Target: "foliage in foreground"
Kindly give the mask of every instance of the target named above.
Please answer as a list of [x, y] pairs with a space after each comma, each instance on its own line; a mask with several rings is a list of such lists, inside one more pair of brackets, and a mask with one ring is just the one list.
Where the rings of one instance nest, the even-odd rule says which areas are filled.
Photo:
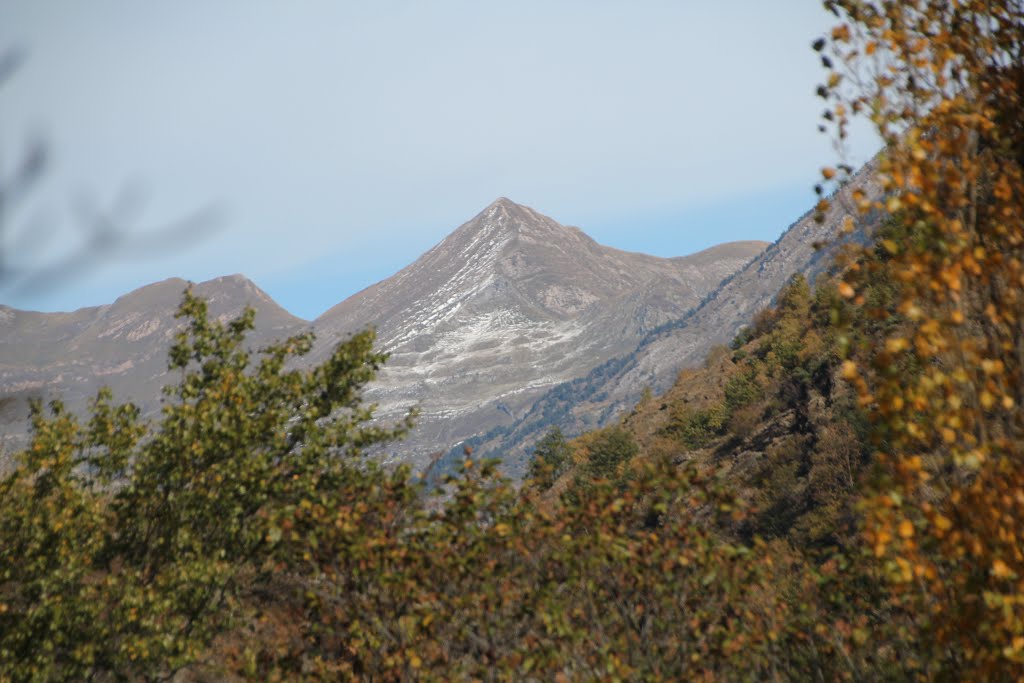
[[[842, 287], [845, 297], [870, 310], [862, 291], [880, 276], [897, 283], [895, 312], [907, 322], [889, 333], [865, 362], [849, 361], [844, 370], [873, 422], [880, 474], [866, 502], [865, 540], [886, 571], [895, 601], [910, 613], [921, 636], [926, 675], [979, 679], [1021, 678], [1024, 667], [1024, 349], [1024, 6], [1013, 0], [948, 2], [835, 0], [826, 3], [844, 20], [819, 47], [832, 71], [823, 93], [841, 137], [852, 114], [867, 114], [887, 145], [877, 174], [886, 199], [876, 205], [861, 196], [858, 209], [898, 215], [903, 231], [880, 243], [887, 257], [855, 264]], [[894, 312], [874, 309], [876, 318], [889, 319]], [[909, 365], [920, 369], [911, 377], [900, 370]]]
[[0, 670], [13, 680], [87, 679], [104, 673], [117, 678], [159, 678], [201, 658], [215, 636], [246, 620], [246, 597], [264, 588], [279, 559], [293, 564], [303, 558], [282, 550], [291, 546], [281, 527], [310, 506], [340, 507], [382, 496], [410, 500], [414, 494], [403, 472], [385, 474], [357, 460], [362, 448], [398, 437], [408, 425], [387, 429], [365, 425], [372, 412], [361, 404], [361, 390], [384, 358], [372, 351], [372, 334], [362, 333], [341, 344], [327, 362], [308, 372], [285, 369], [288, 358], [310, 350], [311, 337], [296, 337], [265, 350], [254, 364], [243, 343], [252, 323], [252, 310], [224, 326], [207, 319], [206, 304], [187, 292], [179, 313], [190, 321], [170, 351], [170, 369], [181, 371], [181, 383], [167, 390], [168, 401], [157, 429], [141, 423], [132, 405], [113, 406], [108, 392], [99, 394], [89, 424], [81, 425], [56, 402], [47, 415], [39, 405], [33, 406], [33, 441], [14, 471], [0, 482]]
[[[90, 423], [82, 426], [55, 403], [48, 414], [35, 407], [33, 443], [4, 482], [0, 506], [0, 676], [14, 680], [161, 680], [183, 670], [196, 677], [293, 678], [552, 678], [731, 678], [799, 677], [831, 671], [830, 645], [813, 634], [815, 580], [792, 568], [799, 558], [783, 546], [734, 544], [708, 524], [728, 510], [729, 496], [700, 474], [664, 461], [636, 470], [625, 485], [603, 478], [637, 447], [616, 430], [596, 446], [585, 499], [552, 508], [496, 479], [492, 465], [469, 462], [442, 502], [435, 505], [420, 495], [405, 470], [387, 472], [358, 457], [364, 447], [393, 438], [401, 431], [372, 427], [358, 394], [382, 358], [370, 352], [371, 335], [360, 335], [341, 345], [329, 361], [307, 373], [288, 369], [286, 360], [310, 347], [304, 336], [270, 348], [254, 363], [243, 345], [252, 312], [224, 325], [207, 320], [204, 303], [187, 294], [180, 313], [190, 321], [171, 353], [171, 365], [183, 373], [156, 428], [140, 423], [135, 408], [98, 397]], [[565, 455], [555, 434], [549, 444], [555, 464]]]

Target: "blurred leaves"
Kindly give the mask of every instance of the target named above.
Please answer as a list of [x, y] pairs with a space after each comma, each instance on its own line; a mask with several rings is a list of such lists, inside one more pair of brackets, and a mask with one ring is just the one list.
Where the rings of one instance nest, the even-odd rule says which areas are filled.
[[[36, 136], [31, 138], [15, 155], [13, 164], [0, 166], [0, 293], [12, 297], [43, 292], [67, 286], [109, 259], [138, 259], [164, 255], [167, 251], [186, 248], [210, 236], [221, 223], [221, 211], [213, 206], [204, 207], [176, 220], [151, 228], [139, 227], [131, 217], [131, 204], [137, 204], [137, 193], [126, 192], [108, 207], [101, 208], [87, 198], [80, 198], [75, 209], [75, 229], [64, 231], [47, 219], [25, 219], [25, 208], [32, 196], [40, 191], [53, 164], [53, 151], [44, 137]], [[18, 48], [0, 52], [0, 88], [8, 80], [14, 77], [26, 58], [26, 53]], [[67, 243], [69, 236], [73, 246], [69, 249]]]

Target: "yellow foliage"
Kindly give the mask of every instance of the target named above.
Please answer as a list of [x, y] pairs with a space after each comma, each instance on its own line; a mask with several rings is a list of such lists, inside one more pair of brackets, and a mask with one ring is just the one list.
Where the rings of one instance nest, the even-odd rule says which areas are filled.
[[[930, 644], [931, 670], [951, 679], [1020, 678], [1018, 647], [1024, 640], [1024, 619], [1006, 617], [1007, 611], [973, 609], [978, 594], [997, 596], [1003, 605], [1024, 603], [1024, 587], [1007, 590], [1004, 581], [1017, 575], [1024, 538], [1024, 507], [1015, 497], [1000, 494], [1024, 481], [1024, 419], [1016, 408], [1024, 397], [1024, 297], [1019, 295], [1024, 267], [1024, 112], [1024, 69], [1017, 58], [1024, 46], [1024, 22], [1018, 1], [971, 2], [838, 0], [827, 4], [838, 12], [840, 24], [833, 30], [827, 92], [834, 112], [842, 102], [851, 111], [867, 111], [885, 143], [877, 178], [887, 193], [881, 207], [905, 228], [882, 242], [884, 259], [866, 253], [868, 266], [850, 275], [853, 290], [888, 272], [899, 286], [899, 311], [910, 323], [909, 334], [890, 335], [871, 367], [857, 374], [859, 394], [878, 398], [870, 404], [876, 435], [892, 448], [876, 486], [904, 501], [899, 512], [879, 505], [866, 520], [875, 555], [891, 557], [902, 581], [908, 565], [936, 575], [928, 594], [893, 594], [909, 608], [927, 613], [919, 622], [934, 624], [922, 641]], [[894, 353], [926, 371], [916, 381], [892, 368]], [[927, 513], [932, 523], [921, 530], [936, 540], [918, 539], [910, 520], [914, 508]], [[915, 476], [905, 461], [924, 451], [931, 476]], [[847, 119], [834, 121], [838, 139], [846, 137]]]

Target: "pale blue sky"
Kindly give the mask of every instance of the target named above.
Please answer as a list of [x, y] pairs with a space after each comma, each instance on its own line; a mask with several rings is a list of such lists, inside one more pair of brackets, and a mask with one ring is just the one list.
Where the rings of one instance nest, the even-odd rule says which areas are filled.
[[[500, 195], [582, 228], [604, 244], [666, 256], [686, 254], [728, 239], [773, 239], [813, 203], [818, 168], [836, 159], [828, 139], [815, 130], [823, 104], [813, 93], [823, 74], [809, 45], [831, 22], [817, 2], [690, 2], [686, 0], [372, 0], [226, 1], [0, 0], [0, 49], [23, 48], [24, 64], [0, 89], [0, 168], [9, 169], [27, 139], [41, 135], [51, 144], [54, 164], [30, 199], [7, 216], [3, 250], [8, 259], [42, 268], [75, 249], [85, 203], [119, 208], [122, 224], [142, 228], [161, 226], [205, 207], [216, 207], [218, 230], [208, 238], [141, 254], [126, 251], [45, 290], [0, 291], [0, 302], [23, 308], [61, 310], [108, 302], [137, 286], [175, 275], [196, 281], [239, 271], [248, 275], [293, 313], [309, 318], [408, 263]], [[873, 150], [873, 139], [860, 134], [852, 161], [863, 161]], [[20, 246], [18, 232], [43, 235]]]

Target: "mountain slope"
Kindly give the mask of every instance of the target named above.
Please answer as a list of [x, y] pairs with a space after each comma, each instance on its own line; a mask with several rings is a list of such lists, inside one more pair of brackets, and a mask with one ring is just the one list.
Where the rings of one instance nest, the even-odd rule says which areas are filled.
[[536, 397], [550, 387], [583, 374], [600, 363], [635, 346], [643, 335], [682, 314], [765, 247], [763, 242], [743, 242], [719, 246], [691, 256], [666, 259], [601, 246], [577, 228], [563, 226], [532, 209], [501, 197], [398, 274], [357, 294], [325, 313], [314, 324], [319, 340], [313, 357], [323, 356], [343, 336], [368, 325], [376, 326], [379, 344], [392, 355], [368, 396], [380, 404], [380, 417], [393, 420], [414, 404], [422, 408], [418, 426], [401, 450], [403, 458], [421, 465], [429, 454], [526, 414]]
[[[182, 322], [174, 317], [187, 282], [175, 277], [134, 290], [108, 305], [85, 308], [69, 313], [41, 313], [0, 306], [0, 398], [8, 397], [0, 413], [5, 441], [16, 442], [26, 428], [27, 407], [21, 397], [61, 398], [72, 411], [82, 412], [101, 386], [110, 386], [118, 400], [133, 400], [147, 413], [158, 408], [162, 386], [170, 382], [167, 371], [167, 351]], [[231, 275], [196, 284], [193, 291], [208, 301], [212, 317], [223, 319], [234, 317], [248, 304], [256, 308], [257, 328], [250, 338], [254, 347], [308, 329], [308, 323], [289, 314], [243, 275]]]
[[[870, 199], [878, 196], [873, 163], [864, 167], [832, 199], [831, 207], [820, 223], [810, 211], [785, 230], [778, 240], [715, 289], [697, 307], [686, 314], [646, 334], [631, 351], [612, 357], [587, 374], [553, 388], [535, 401], [529, 413], [513, 423], [501, 426], [470, 442], [481, 455], [502, 458], [511, 474], [521, 474], [530, 445], [550, 426], [558, 426], [569, 435], [610, 423], [635, 404], [647, 386], [657, 394], [669, 388], [681, 369], [699, 365], [712, 347], [730, 342], [743, 325], [748, 324], [756, 312], [768, 305], [791, 275], [801, 272], [811, 280], [831, 262], [830, 256], [846, 240], [864, 240], [872, 219], [860, 222], [852, 234], [843, 236], [840, 228], [845, 217], [856, 215], [852, 195], [860, 190]], [[449, 462], [459, 457], [455, 450], [444, 458]], [[435, 471], [444, 471], [447, 465], [441, 461]]]
[[[379, 404], [378, 416], [386, 422], [400, 417], [414, 405], [422, 411], [409, 441], [397, 446], [396, 458], [423, 467], [431, 454], [528, 414], [538, 395], [634, 348], [644, 336], [680, 317], [767, 246], [760, 242], [731, 242], [686, 257], [660, 258], [601, 246], [577, 228], [563, 226], [534, 210], [501, 197], [402, 271], [338, 304], [312, 323], [318, 339], [311, 354], [298, 362], [304, 366], [324, 359], [345, 336], [371, 325], [378, 330], [378, 346], [392, 354], [378, 380], [368, 390], [368, 399]], [[25, 434], [25, 396], [60, 397], [76, 412], [83, 412], [100, 386], [109, 385], [119, 400], [134, 400], [146, 412], [157, 410], [166, 376], [166, 352], [181, 322], [173, 317], [187, 282], [173, 278], [131, 292], [112, 304], [68, 313], [36, 313], [0, 307], [0, 421], [13, 444]], [[196, 293], [209, 300], [213, 317], [231, 318], [248, 303], [256, 308], [256, 329], [251, 338], [254, 347], [308, 329], [309, 324], [289, 314], [243, 276], [230, 276], [195, 285]]]

